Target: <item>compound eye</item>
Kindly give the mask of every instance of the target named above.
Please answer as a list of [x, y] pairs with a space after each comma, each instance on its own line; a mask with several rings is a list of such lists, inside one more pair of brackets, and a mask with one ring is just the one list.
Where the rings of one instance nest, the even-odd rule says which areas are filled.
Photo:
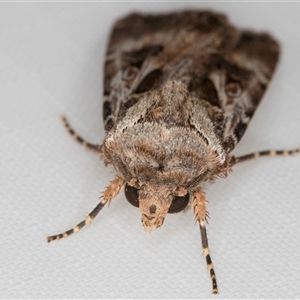
[[189, 202], [189, 193], [188, 193], [184, 196], [174, 196], [170, 207], [169, 208], [168, 213], [177, 213], [185, 209], [187, 206]]
[[139, 199], [138, 190], [135, 188], [126, 184], [125, 189], [125, 194], [126, 198], [130, 204], [131, 204], [136, 207], [139, 207]]

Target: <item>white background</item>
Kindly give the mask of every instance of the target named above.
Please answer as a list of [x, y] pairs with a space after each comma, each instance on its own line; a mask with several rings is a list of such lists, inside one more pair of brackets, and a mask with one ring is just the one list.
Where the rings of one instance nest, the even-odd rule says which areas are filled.
[[163, 12], [185, 8], [212, 9], [226, 13], [237, 27], [270, 31], [282, 44], [281, 60], [269, 89], [235, 154], [245, 154], [254, 150], [295, 148], [300, 146], [300, 3], [134, 3], [0, 3], [0, 186], [1, 223], [0, 254], [0, 298], [242, 298], [299, 298], [300, 266], [300, 198], [300, 156], [287, 158], [264, 158], [236, 167], [226, 180], [221, 180], [208, 188], [207, 194], [211, 219], [208, 228], [209, 240], [221, 295], [211, 296], [211, 283], [201, 251], [199, 228], [195, 226], [192, 211], [168, 216], [163, 227], [148, 235], [143, 232], [139, 211], [130, 205], [122, 194], [101, 212], [93, 224], [67, 239], [46, 244], [46, 236], [70, 229], [98, 204], [98, 198], [113, 177], [98, 156], [75, 143], [62, 126], [59, 115], [65, 113], [75, 129], [91, 142], [101, 143], [104, 135], [102, 121], [102, 101], [103, 61], [109, 30], [116, 19], [132, 11]]

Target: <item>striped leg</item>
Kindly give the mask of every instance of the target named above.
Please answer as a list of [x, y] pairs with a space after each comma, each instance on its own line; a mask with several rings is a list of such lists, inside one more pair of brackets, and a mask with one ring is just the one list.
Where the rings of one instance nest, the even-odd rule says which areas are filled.
[[212, 283], [212, 293], [214, 294], [218, 294], [218, 289], [216, 277], [214, 270], [214, 269], [210, 255], [210, 253], [207, 236], [206, 227], [206, 221], [208, 213], [207, 214], [206, 207], [206, 203], [207, 201], [203, 192], [199, 190], [195, 192], [194, 191], [193, 197], [192, 204], [195, 216], [195, 220], [199, 222], [200, 231], [202, 242], [203, 253], [206, 259], [207, 267], [210, 273], [210, 275]]
[[101, 150], [101, 145], [98, 145], [92, 144], [86, 141], [80, 136], [76, 133], [74, 129], [72, 128], [68, 122], [66, 117], [63, 115], [62, 114], [61, 118], [63, 122], [65, 127], [72, 137], [78, 142], [86, 148], [92, 150]]
[[236, 164], [250, 160], [260, 157], [265, 156], [289, 156], [294, 155], [300, 153], [300, 148], [296, 148], [298, 149], [290, 150], [269, 150], [257, 152], [254, 152], [243, 156], [237, 157], [233, 157], [234, 164]]
[[101, 201], [86, 218], [86, 219], [73, 228], [63, 233], [56, 235], [47, 237], [47, 242], [49, 242], [63, 238], [65, 238], [72, 234], [77, 232], [83, 227], [88, 224], [90, 224], [100, 211], [105, 205], [105, 204], [110, 202], [113, 198], [117, 196], [123, 187], [125, 182], [121, 179], [117, 177], [109, 185], [104, 193]]

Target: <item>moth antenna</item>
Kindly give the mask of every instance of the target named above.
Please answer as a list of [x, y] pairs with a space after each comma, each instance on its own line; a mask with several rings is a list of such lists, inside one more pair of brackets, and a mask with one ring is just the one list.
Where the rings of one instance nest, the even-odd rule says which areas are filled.
[[54, 240], [58, 240], [62, 238], [65, 238], [72, 234], [77, 232], [86, 225], [91, 223], [105, 205], [118, 195], [124, 185], [124, 181], [121, 179], [117, 177], [117, 178], [113, 180], [107, 188], [103, 195], [103, 197], [99, 204], [93, 209], [83, 221], [78, 224], [72, 229], [68, 230], [63, 233], [47, 237], [47, 241], [48, 243]]
[[100, 152], [101, 152], [102, 146], [103, 145], [96, 145], [88, 142], [75, 132], [75, 131], [70, 125], [67, 119], [64, 115], [61, 115], [61, 118], [63, 122], [65, 127], [71, 136], [79, 143], [86, 148], [90, 150], [96, 150]]
[[291, 156], [300, 153], [300, 148], [296, 148], [298, 149], [288, 150], [267, 150], [258, 152], [254, 152], [249, 154], [238, 157], [233, 157], [233, 159], [234, 165], [240, 163], [250, 160], [265, 156], [269, 157], [274, 156]]
[[202, 243], [203, 254], [205, 257], [207, 265], [208, 270], [209, 270], [212, 283], [212, 293], [214, 294], [218, 294], [218, 287], [217, 283], [216, 276], [211, 258], [206, 229], [206, 217], [207, 219], [206, 203], [207, 201], [203, 192], [199, 190], [195, 192], [194, 192], [192, 204], [195, 216], [196, 221], [200, 222], [199, 223], [201, 237]]

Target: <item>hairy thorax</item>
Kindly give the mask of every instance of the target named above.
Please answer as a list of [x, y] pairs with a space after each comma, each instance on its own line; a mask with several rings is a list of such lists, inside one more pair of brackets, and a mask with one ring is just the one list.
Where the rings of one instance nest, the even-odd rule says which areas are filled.
[[[226, 165], [227, 156], [223, 150], [208, 113], [204, 101], [194, 98], [187, 90], [184, 84], [174, 81], [169, 81], [162, 89], [146, 93], [140, 101], [129, 109], [127, 113], [114, 129], [110, 131], [103, 143], [103, 151], [105, 162], [114, 166], [127, 182], [133, 178], [140, 180], [150, 180], [157, 179], [157, 181], [178, 186], [189, 187], [194, 186], [199, 177], [205, 182], [215, 175], [214, 173], [219, 173], [221, 167]], [[194, 108], [198, 110], [194, 114]]]

